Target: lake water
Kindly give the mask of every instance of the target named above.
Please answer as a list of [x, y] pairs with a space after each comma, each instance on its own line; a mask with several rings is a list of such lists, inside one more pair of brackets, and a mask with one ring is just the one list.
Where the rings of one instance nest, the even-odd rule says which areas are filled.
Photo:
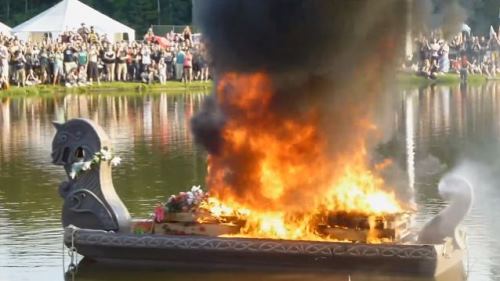
[[[50, 164], [51, 142], [55, 132], [50, 121], [81, 117], [91, 118], [103, 126], [114, 142], [116, 154], [123, 158], [123, 164], [114, 170], [115, 187], [133, 216], [144, 217], [150, 214], [155, 203], [168, 195], [202, 183], [205, 175], [205, 152], [194, 144], [189, 127], [190, 119], [201, 106], [206, 93], [133, 95], [116, 93], [99, 95], [70, 95], [50, 97], [7, 98], [0, 100], [0, 281], [29, 280], [64, 280], [69, 257], [63, 257], [62, 234], [60, 222], [60, 209], [62, 201], [58, 196], [57, 188], [64, 175], [61, 168]], [[500, 176], [500, 119], [500, 83], [477, 86], [443, 86], [419, 89], [406, 89], [398, 92], [398, 107], [392, 119], [395, 132], [389, 146], [416, 193], [416, 201], [419, 209], [416, 221], [416, 228], [445, 207], [436, 190], [436, 184], [443, 172], [459, 166], [470, 176], [478, 178], [473, 209], [463, 224], [468, 234], [469, 254], [469, 280], [500, 280], [500, 224], [494, 223], [500, 214], [500, 187], [497, 180]], [[435, 280], [392, 276], [365, 275], [361, 273], [317, 274], [295, 274], [284, 272], [227, 271], [147, 270], [102, 267], [97, 264], [80, 267], [76, 276], [65, 276], [70, 280], [236, 280], [354, 280]], [[437, 280], [463, 280], [458, 270]]]

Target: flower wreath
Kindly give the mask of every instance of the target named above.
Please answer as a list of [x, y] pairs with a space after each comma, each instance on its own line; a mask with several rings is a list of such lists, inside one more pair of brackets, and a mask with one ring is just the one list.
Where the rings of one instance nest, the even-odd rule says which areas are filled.
[[103, 161], [107, 161], [113, 166], [118, 166], [121, 162], [121, 158], [117, 156], [114, 156], [112, 151], [106, 147], [103, 147], [100, 151], [95, 153], [92, 159], [88, 161], [83, 161], [72, 163], [71, 170], [68, 176], [72, 179], [74, 179], [83, 172], [91, 169], [99, 164]]

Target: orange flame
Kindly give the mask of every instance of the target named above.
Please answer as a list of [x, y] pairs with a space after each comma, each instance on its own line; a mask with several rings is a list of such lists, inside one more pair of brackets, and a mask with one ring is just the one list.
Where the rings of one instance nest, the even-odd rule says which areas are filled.
[[[321, 240], [330, 239], [318, 231], [318, 225], [324, 222], [328, 214], [340, 212], [361, 214], [372, 217], [398, 213], [403, 211], [394, 194], [383, 189], [385, 183], [376, 172], [391, 163], [385, 162], [371, 170], [366, 163], [367, 156], [363, 138], [342, 141], [351, 142], [344, 154], [331, 157], [327, 156], [327, 139], [319, 128], [319, 113], [314, 108], [305, 110], [299, 114], [275, 112], [270, 108], [278, 101], [274, 99], [272, 83], [264, 73], [248, 74], [238, 74], [230, 73], [222, 77], [217, 88], [217, 98], [222, 110], [230, 117], [223, 128], [223, 142], [221, 152], [209, 156], [209, 166], [207, 180], [212, 196], [202, 207], [209, 210], [213, 217], [236, 217], [244, 222], [238, 236], [245, 237], [303, 240]], [[353, 130], [360, 130], [362, 135], [377, 129], [369, 122], [361, 120]]]

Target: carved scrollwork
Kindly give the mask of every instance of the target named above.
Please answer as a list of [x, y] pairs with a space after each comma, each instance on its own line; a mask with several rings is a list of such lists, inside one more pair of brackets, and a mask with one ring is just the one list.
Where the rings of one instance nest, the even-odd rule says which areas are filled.
[[75, 237], [78, 244], [90, 246], [105, 246], [131, 248], [178, 249], [185, 250], [197, 250], [242, 252], [305, 255], [320, 256], [374, 258], [416, 259], [423, 260], [435, 260], [437, 256], [434, 246], [428, 245], [385, 245], [367, 244], [325, 243], [321, 242], [269, 240], [251, 239], [203, 237], [146, 235], [142, 236], [111, 233], [99, 231], [92, 231], [80, 230]]

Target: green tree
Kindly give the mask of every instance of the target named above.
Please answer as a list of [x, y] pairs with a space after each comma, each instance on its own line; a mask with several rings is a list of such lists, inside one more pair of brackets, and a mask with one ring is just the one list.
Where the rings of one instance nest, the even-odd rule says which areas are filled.
[[149, 26], [157, 22], [157, 14], [155, 4], [157, 0], [136, 0], [131, 2], [128, 11], [128, 15], [127, 15], [130, 20], [132, 27], [140, 34], [145, 32]]
[[[149, 26], [158, 22], [157, 4], [158, 0], [79, 0], [84, 3], [113, 18], [135, 29], [138, 34], [145, 32]], [[24, 0], [20, 1], [12, 0], [0, 0], [0, 21], [10, 26], [15, 26], [25, 21], [58, 3], [60, 0]], [[177, 25], [191, 24], [191, 13], [192, 5], [191, 0], [160, 0], [161, 11], [160, 20], [162, 24]]]

